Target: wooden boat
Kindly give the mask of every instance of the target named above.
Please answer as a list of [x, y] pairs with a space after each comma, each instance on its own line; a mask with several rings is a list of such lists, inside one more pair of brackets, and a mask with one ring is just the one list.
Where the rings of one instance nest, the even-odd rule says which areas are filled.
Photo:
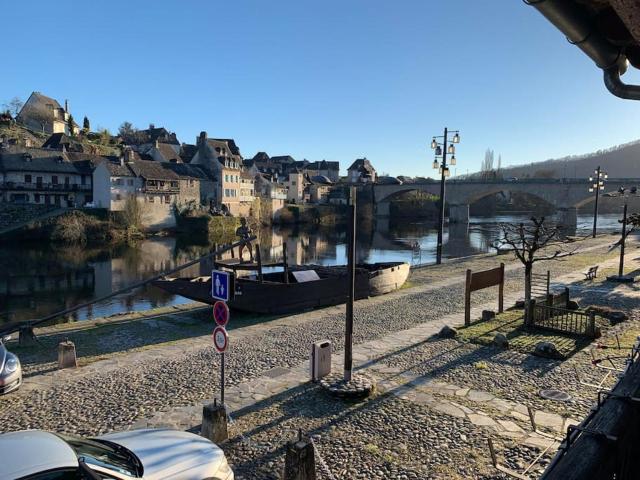
[[[234, 271], [258, 271], [245, 276], [234, 275], [234, 298], [229, 301], [229, 307], [239, 310], [265, 314], [282, 314], [340, 304], [347, 301], [348, 275], [347, 266], [327, 266], [313, 265], [285, 267], [284, 271], [262, 273], [262, 267], [273, 266], [277, 264], [261, 265], [236, 260], [216, 261], [217, 268], [225, 268]], [[409, 273], [409, 264], [401, 262], [388, 262], [357, 265], [355, 282], [356, 286], [355, 298], [360, 299], [391, 292], [401, 287], [405, 282]], [[154, 285], [168, 292], [201, 302], [211, 304], [216, 302], [211, 296], [211, 279], [208, 275], [203, 277], [169, 278], [153, 281]]]

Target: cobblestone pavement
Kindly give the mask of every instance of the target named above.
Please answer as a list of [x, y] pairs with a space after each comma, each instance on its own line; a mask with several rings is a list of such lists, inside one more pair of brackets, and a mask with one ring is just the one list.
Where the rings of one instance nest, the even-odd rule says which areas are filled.
[[[414, 351], [434, 345], [444, 350], [454, 349], [456, 341], [425, 342], [445, 324], [461, 323], [460, 299], [462, 287], [456, 278], [356, 303], [357, 332], [354, 360], [379, 380], [379, 395], [359, 408], [357, 417], [344, 414], [354, 406], [318, 398], [316, 388], [308, 383], [308, 349], [312, 341], [328, 337], [339, 350], [344, 322], [343, 306], [289, 317], [232, 331], [228, 357], [227, 402], [237, 421], [232, 427], [233, 438], [225, 447], [241, 478], [271, 478], [280, 467], [282, 440], [298, 428], [318, 432], [318, 444], [336, 478], [492, 478], [484, 448], [488, 434], [523, 443], [521, 447], [505, 444], [505, 458], [514, 465], [521, 464], [549, 440], [531, 432], [524, 399], [492, 392], [492, 381], [474, 383], [471, 376], [456, 378], [434, 378], [428, 372], [402, 364], [403, 353], [410, 360]], [[186, 429], [198, 427], [202, 407], [217, 393], [218, 359], [207, 336], [105, 359], [76, 370], [55, 371], [30, 377], [19, 392], [0, 399], [0, 429], [41, 428], [92, 435], [116, 429], [146, 426], [170, 426]], [[355, 442], [361, 425], [383, 425], [385, 416], [393, 420], [385, 425], [397, 425], [392, 435], [403, 437], [408, 452], [412, 453], [411, 437], [425, 430], [418, 449], [425, 464], [410, 463], [411, 454], [389, 454], [383, 439], [390, 433], [371, 427]], [[535, 405], [536, 422], [556, 435], [565, 425], [564, 417], [542, 405]], [[252, 459], [250, 443], [242, 441], [240, 434], [254, 442], [270, 431], [274, 440], [261, 448], [259, 458]], [[514, 274], [507, 286], [506, 306], [517, 299], [520, 285]], [[476, 294], [473, 315], [477, 317], [491, 295]], [[460, 459], [453, 440], [468, 448]], [[557, 279], [563, 283], [578, 280], [580, 273]], [[341, 355], [334, 355], [335, 368], [340, 368]], [[280, 416], [286, 406], [289, 417], [285, 423]], [[300, 403], [288, 398], [300, 391]], [[303, 409], [312, 408], [313, 412], [305, 416]], [[596, 298], [598, 286], [589, 295]]]

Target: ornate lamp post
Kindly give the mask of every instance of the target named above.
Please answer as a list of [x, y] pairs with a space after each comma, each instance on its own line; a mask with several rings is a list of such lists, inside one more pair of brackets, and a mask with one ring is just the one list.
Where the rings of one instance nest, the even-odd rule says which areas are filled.
[[631, 187], [631, 189], [625, 189], [624, 187], [620, 187], [616, 193], [607, 194], [607, 196], [620, 196], [624, 198], [623, 217], [619, 222], [622, 224], [621, 233], [621, 237], [617, 244], [620, 246], [620, 254], [618, 275], [609, 276], [606, 280], [617, 282], [630, 283], [634, 281], [634, 277], [630, 276], [624, 275], [624, 265], [625, 245], [627, 236], [633, 231], [633, 227], [629, 230], [627, 230], [627, 220], [628, 200], [629, 196], [638, 196], [637, 191], [637, 187]]
[[608, 174], [601, 171], [601, 167], [599, 165], [595, 171], [594, 170], [595, 177], [590, 177], [589, 180], [590, 183], [589, 192], [595, 192], [594, 216], [593, 223], [593, 238], [597, 237], [596, 236], [597, 224], [598, 208], [599, 192], [604, 189], [604, 181], [608, 178]]
[[[436, 263], [441, 265], [442, 259], [443, 236], [444, 222], [445, 200], [445, 179], [450, 176], [450, 172], [449, 165], [456, 166], [455, 145], [460, 142], [459, 130], [450, 131], [445, 127], [443, 136], [434, 136], [431, 143], [431, 148], [435, 150], [435, 157], [432, 165], [434, 169], [438, 169], [441, 176], [438, 226], [437, 249]], [[450, 133], [454, 134], [450, 142], [448, 136]], [[451, 156], [447, 164], [447, 154]]]

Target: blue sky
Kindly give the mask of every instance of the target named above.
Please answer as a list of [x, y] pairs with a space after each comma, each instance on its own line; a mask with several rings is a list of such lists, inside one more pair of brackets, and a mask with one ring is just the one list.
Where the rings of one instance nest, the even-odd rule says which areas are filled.
[[432, 135], [440, 134], [444, 126], [461, 130], [462, 141], [458, 148], [458, 173], [477, 170], [487, 147], [502, 155], [504, 164], [516, 164], [587, 152], [639, 138], [640, 103], [617, 99], [606, 92], [600, 71], [532, 8], [513, 0], [406, 0], [393, 2], [382, 0], [243, 0], [225, 1], [199, 0], [163, 1], [137, 0], [100, 2], [26, 0], [3, 3], [3, 38], [3, 74], [0, 78], [0, 103], [37, 90], [63, 101], [66, 97], [77, 120], [88, 114], [94, 128], [102, 126], [114, 131], [125, 119], [142, 128], [153, 122], [176, 132], [181, 141], [191, 143], [202, 129], [216, 137], [234, 137], [246, 158], [260, 151], [316, 160], [339, 160], [344, 170], [356, 157], [367, 156], [378, 170], [395, 175], [430, 175], [433, 157], [428, 145]]

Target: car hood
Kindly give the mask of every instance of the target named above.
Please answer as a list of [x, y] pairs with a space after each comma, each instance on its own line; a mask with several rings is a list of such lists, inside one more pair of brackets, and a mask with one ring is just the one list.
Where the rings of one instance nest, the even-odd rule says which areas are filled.
[[98, 438], [120, 444], [134, 453], [142, 462], [145, 480], [154, 480], [171, 478], [175, 476], [182, 479], [193, 478], [205, 478], [213, 475], [226, 460], [223, 451], [217, 446], [208, 440], [200, 436], [186, 432], [168, 429], [144, 429], [121, 432], [105, 435]]

